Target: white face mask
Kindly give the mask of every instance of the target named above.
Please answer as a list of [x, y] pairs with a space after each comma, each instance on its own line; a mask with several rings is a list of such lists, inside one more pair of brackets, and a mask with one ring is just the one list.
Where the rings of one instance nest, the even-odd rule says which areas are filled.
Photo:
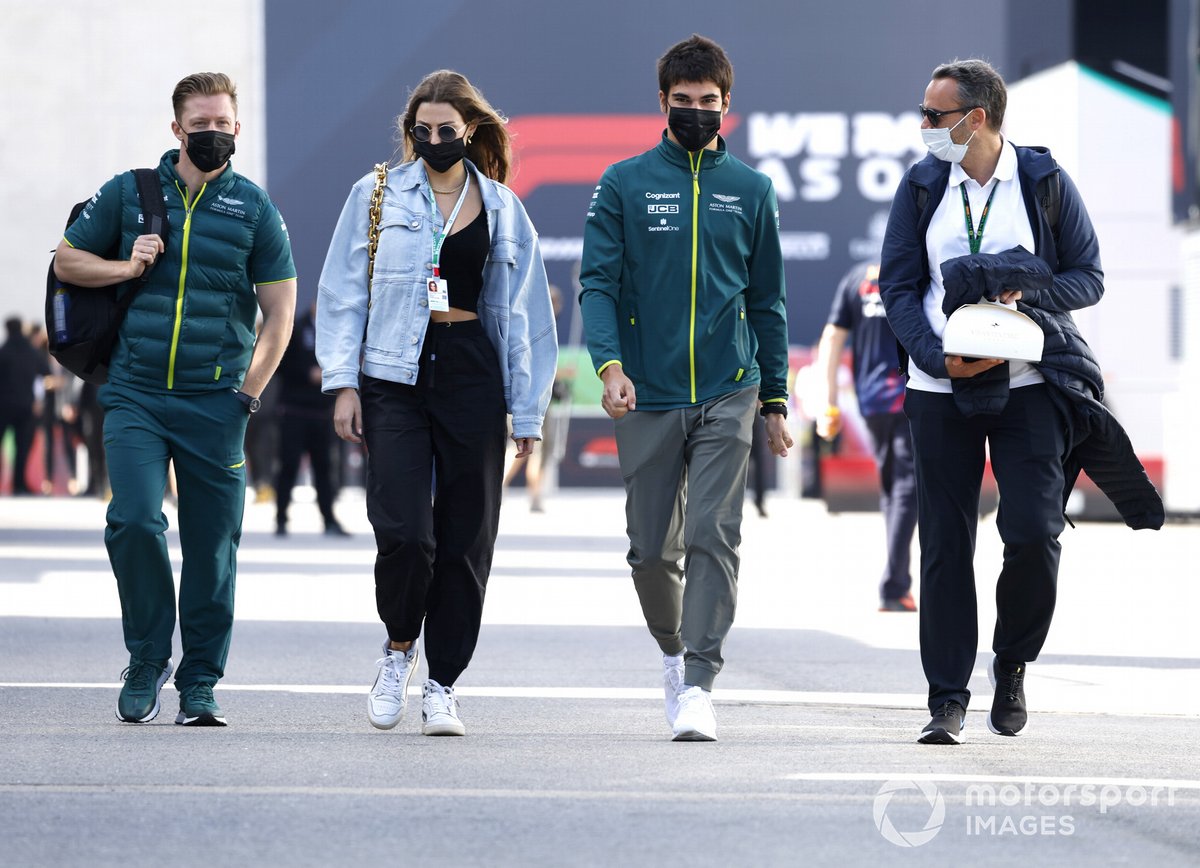
[[957, 144], [951, 139], [951, 131], [967, 119], [965, 114], [962, 119], [951, 128], [939, 128], [921, 129], [922, 140], [929, 150], [937, 158], [952, 163], [961, 163], [966, 154], [968, 146], [973, 138], [974, 131], [965, 143]]

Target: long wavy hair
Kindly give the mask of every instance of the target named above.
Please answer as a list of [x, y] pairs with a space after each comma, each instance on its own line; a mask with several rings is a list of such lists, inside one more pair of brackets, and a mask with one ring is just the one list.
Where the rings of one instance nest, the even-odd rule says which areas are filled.
[[439, 70], [426, 76], [411, 93], [404, 113], [396, 118], [397, 135], [402, 143], [405, 161], [417, 159], [413, 146], [412, 130], [419, 107], [426, 102], [450, 104], [462, 117], [465, 123], [476, 125], [466, 145], [467, 158], [488, 177], [501, 183], [507, 182], [511, 164], [511, 141], [506, 125], [507, 121], [462, 74], [451, 70]]

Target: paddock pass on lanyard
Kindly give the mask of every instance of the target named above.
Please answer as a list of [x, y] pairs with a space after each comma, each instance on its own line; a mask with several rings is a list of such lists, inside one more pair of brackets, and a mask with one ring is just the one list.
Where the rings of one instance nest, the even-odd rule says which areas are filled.
[[[448, 283], [440, 277], [440, 252], [446, 238], [451, 232], [452, 227], [467, 197], [471, 175], [467, 170], [462, 191], [453, 210], [440, 232], [434, 229], [434, 236], [432, 256], [432, 268], [433, 276], [427, 281], [427, 292], [430, 311], [445, 312], [449, 310]], [[435, 226], [436, 216], [436, 202], [431, 191], [430, 199], [431, 207], [431, 226]]]

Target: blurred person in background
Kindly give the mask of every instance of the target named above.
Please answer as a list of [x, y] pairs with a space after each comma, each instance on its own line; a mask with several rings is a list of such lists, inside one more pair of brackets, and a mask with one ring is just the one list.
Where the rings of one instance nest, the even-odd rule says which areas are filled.
[[834, 440], [842, 429], [838, 376], [844, 347], [851, 342], [853, 382], [859, 412], [869, 432], [880, 483], [880, 508], [885, 521], [887, 559], [879, 590], [881, 612], [916, 612], [916, 605], [911, 592], [911, 545], [918, 521], [912, 446], [908, 421], [903, 411], [904, 377], [900, 372], [896, 338], [889, 326], [879, 292], [879, 264], [865, 263], [852, 266], [837, 288], [827, 323], [820, 338], [815, 366], [823, 374], [826, 387], [826, 409], [815, 419], [818, 436], [828, 441]]
[[44, 327], [33, 328], [30, 340], [46, 362], [48, 374], [42, 378], [42, 397], [38, 422], [42, 435], [42, 454], [44, 475], [41, 484], [42, 494], [49, 495], [54, 494], [61, 459], [65, 472], [65, 485], [69, 495], [77, 492], [74, 431], [75, 409], [73, 399], [74, 383], [79, 382], [50, 355], [48, 335]]
[[286, 536], [288, 532], [288, 515], [293, 491], [303, 456], [307, 455], [318, 507], [324, 523], [324, 531], [327, 536], [349, 536], [333, 514], [334, 490], [331, 466], [334, 437], [332, 426], [334, 398], [323, 393], [321, 386], [322, 373], [316, 358], [315, 301], [294, 324], [291, 338], [277, 372], [278, 470], [274, 488], [276, 500], [276, 536]]
[[11, 470], [11, 494], [18, 496], [33, 494], [27, 480], [28, 463], [38, 418], [41, 411], [41, 396], [44, 386], [44, 378], [49, 375], [49, 367], [44, 354], [37, 349], [26, 334], [22, 320], [14, 315], [5, 321], [6, 341], [0, 348], [0, 441], [8, 430], [13, 431], [14, 449], [14, 461]]
[[[574, 371], [559, 370], [556, 374], [550, 401], [543, 423], [543, 439], [534, 443], [532, 453], [522, 458], [517, 458], [515, 443], [510, 443], [506, 456], [504, 485], [508, 486], [523, 468], [530, 512], [544, 513], [544, 493], [547, 477], [554, 473], [558, 459], [560, 426], [565, 429], [566, 418], [561, 415], [568, 411]], [[552, 283], [549, 288], [556, 320], [561, 310], [561, 291]]]

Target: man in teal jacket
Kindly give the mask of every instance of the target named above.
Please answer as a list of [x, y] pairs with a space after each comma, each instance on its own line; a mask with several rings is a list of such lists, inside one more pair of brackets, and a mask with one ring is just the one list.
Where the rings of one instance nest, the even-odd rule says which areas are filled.
[[[151, 268], [124, 320], [99, 400], [105, 410], [104, 441], [112, 491], [105, 537], [122, 605], [124, 638], [130, 657], [116, 711], [120, 720], [137, 723], [151, 721], [159, 712], [159, 691], [170, 675], [176, 605], [173, 571], [165, 541], [166, 518], [161, 509], [169, 465], [173, 463], [178, 489], [178, 518], [183, 559], [178, 606], [183, 654], [174, 678], [181, 702], [176, 724], [226, 725], [211, 689], [223, 675], [232, 630], [236, 552], [241, 533], [245, 485], [244, 436], [247, 422], [290, 339], [297, 283], [286, 226], [264, 191], [232, 170], [229, 162], [239, 130], [235, 84], [222, 73], [201, 73], [185, 77], [174, 89], [172, 131], [182, 148], [165, 153], [157, 169], [168, 214], [167, 238], [146, 233], [133, 172], [116, 176], [101, 188], [58, 246], [54, 263], [59, 278], [81, 286], [101, 287], [128, 281], [127, 292]], [[256, 341], [255, 320], [260, 307], [264, 321]], [[102, 258], [119, 242], [118, 259]]]
[[615, 421], [619, 459], [627, 490], [628, 558], [648, 627], [663, 653], [666, 714], [676, 740], [709, 741], [716, 739], [716, 725], [709, 693], [723, 662], [721, 649], [734, 617], [743, 500], [754, 410], [761, 406], [772, 452], [783, 457], [793, 442], [786, 428], [788, 362], [784, 280], [775, 194], [769, 179], [731, 156], [717, 130], [729, 106], [733, 69], [724, 51], [713, 41], [695, 35], [671, 48], [658, 62], [659, 99], [668, 127], [656, 148], [609, 167], [594, 191], [585, 228], [580, 301], [591, 357], [604, 384], [602, 406]]

